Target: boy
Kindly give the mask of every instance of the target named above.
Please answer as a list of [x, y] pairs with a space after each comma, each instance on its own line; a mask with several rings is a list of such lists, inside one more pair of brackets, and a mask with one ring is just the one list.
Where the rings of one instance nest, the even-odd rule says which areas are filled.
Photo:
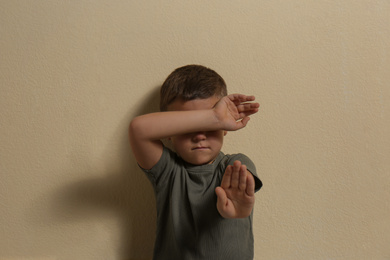
[[[177, 69], [170, 74], [161, 87], [160, 112], [140, 116], [133, 119], [129, 128], [130, 143], [136, 160], [153, 185], [156, 195], [157, 217], [157, 230], [154, 253], [154, 259], [184, 260], [189, 259], [225, 259], [244, 260], [253, 258], [252, 211], [255, 199], [254, 194], [263, 185], [256, 175], [256, 170], [251, 160], [243, 154], [225, 155], [220, 151], [227, 131], [234, 131], [245, 127], [249, 120], [249, 116], [258, 112], [259, 104], [254, 102], [255, 97], [239, 94], [227, 95], [225, 82], [215, 71], [198, 65], [189, 65]], [[161, 140], [168, 138], [176, 152], [165, 147]]]

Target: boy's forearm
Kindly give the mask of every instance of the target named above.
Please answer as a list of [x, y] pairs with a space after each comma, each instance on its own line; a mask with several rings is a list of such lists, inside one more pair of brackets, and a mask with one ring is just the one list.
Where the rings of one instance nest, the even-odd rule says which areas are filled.
[[207, 110], [176, 111], [174, 111], [153, 113], [140, 116], [133, 119], [130, 126], [130, 131], [133, 131], [137, 135], [137, 139], [150, 140], [159, 140], [181, 134], [203, 131], [212, 131], [221, 129], [221, 125], [212, 109]]
[[[214, 131], [218, 130], [233, 131], [239, 130], [246, 126], [250, 116], [258, 111], [259, 103], [246, 103], [254, 100], [254, 96], [247, 96], [240, 94], [232, 94], [221, 99], [210, 109], [210, 103], [216, 100], [207, 100], [206, 103], [199, 102], [188, 106], [192, 110], [182, 110], [178, 109], [173, 111], [153, 113], [144, 115], [134, 118], [130, 124], [129, 131], [129, 137], [131, 146], [134, 154], [139, 165], [145, 169], [150, 169], [156, 164], [161, 157], [163, 150], [163, 145], [161, 141], [163, 139], [179, 135], [204, 131]], [[198, 107], [205, 107], [205, 109], [195, 109]]]

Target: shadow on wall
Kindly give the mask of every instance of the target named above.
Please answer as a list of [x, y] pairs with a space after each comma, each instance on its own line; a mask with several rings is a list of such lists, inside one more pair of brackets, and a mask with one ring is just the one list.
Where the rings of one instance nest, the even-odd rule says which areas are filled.
[[[67, 219], [78, 218], [83, 218], [87, 219], [97, 215], [100, 216], [107, 214], [119, 217], [122, 233], [119, 246], [119, 254], [120, 259], [127, 259], [131, 260], [148, 259], [152, 258], [155, 237], [156, 221], [155, 200], [152, 186], [147, 178], [139, 168], [131, 152], [128, 140], [127, 128], [132, 116], [158, 111], [159, 97], [158, 87], [141, 103], [145, 105], [135, 112], [130, 111], [116, 132], [114, 139], [118, 139], [119, 135], [121, 141], [118, 148], [122, 163], [120, 167], [114, 166], [121, 171], [117, 172], [111, 172], [107, 169], [106, 178], [102, 178], [93, 180], [88, 180], [68, 185], [57, 195], [56, 208], [61, 207], [61, 210], [67, 210], [71, 216], [63, 217]], [[110, 157], [107, 153], [105, 156]]]

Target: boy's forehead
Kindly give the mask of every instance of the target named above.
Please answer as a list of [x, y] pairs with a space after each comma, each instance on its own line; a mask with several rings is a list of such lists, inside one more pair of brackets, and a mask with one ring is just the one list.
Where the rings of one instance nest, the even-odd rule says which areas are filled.
[[213, 108], [215, 104], [219, 101], [220, 97], [213, 96], [212, 97], [204, 99], [197, 99], [186, 101], [182, 99], [177, 99], [175, 100], [167, 106], [167, 110], [170, 111], [179, 111], [198, 110], [209, 109]]

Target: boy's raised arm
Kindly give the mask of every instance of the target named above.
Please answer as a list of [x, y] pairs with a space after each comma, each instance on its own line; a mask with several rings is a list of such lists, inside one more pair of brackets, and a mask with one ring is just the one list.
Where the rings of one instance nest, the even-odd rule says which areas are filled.
[[200, 110], [179, 111], [157, 112], [136, 117], [131, 122], [129, 128], [129, 137], [132, 150], [137, 161], [140, 166], [145, 169], [150, 169], [158, 162], [162, 154], [163, 147], [161, 139], [183, 134], [201, 131], [210, 131], [221, 130], [234, 131], [243, 128], [249, 120], [248, 116], [257, 112], [259, 105], [258, 103], [246, 103], [254, 100], [254, 96], [249, 96], [238, 94], [233, 94], [220, 99], [214, 107], [210, 109]]
[[191, 111], [174, 111], [153, 113], [144, 115], [134, 118], [130, 124], [129, 133], [130, 142], [135, 158], [140, 166], [145, 169], [150, 169], [157, 163], [161, 156], [163, 148], [161, 139], [167, 138], [176, 135], [204, 130], [210, 131], [213, 130], [218, 129], [218, 122], [213, 114], [213, 110], [193, 110]]

